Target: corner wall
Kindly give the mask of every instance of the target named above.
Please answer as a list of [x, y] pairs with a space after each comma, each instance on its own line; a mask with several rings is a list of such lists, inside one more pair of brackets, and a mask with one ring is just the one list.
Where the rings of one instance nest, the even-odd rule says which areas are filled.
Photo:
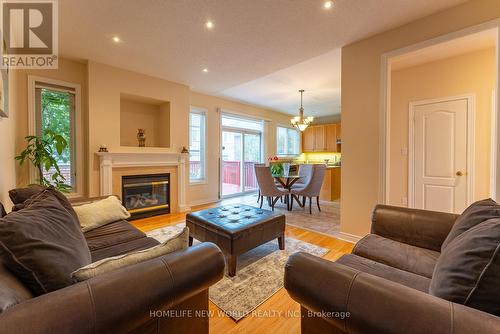
[[369, 233], [371, 212], [378, 201], [379, 187], [379, 160], [380, 92], [381, 54], [488, 21], [500, 18], [500, 0], [474, 0], [394, 29], [349, 45], [342, 48], [342, 141], [342, 175], [341, 232], [361, 236]]
[[16, 123], [19, 111], [17, 107], [17, 87], [18, 73], [14, 69], [9, 72], [9, 118], [0, 118], [0, 192], [0, 202], [4, 205], [6, 210], [10, 211], [12, 204], [8, 196], [8, 191], [16, 187], [16, 162], [13, 158], [17, 155], [15, 147], [16, 129]]

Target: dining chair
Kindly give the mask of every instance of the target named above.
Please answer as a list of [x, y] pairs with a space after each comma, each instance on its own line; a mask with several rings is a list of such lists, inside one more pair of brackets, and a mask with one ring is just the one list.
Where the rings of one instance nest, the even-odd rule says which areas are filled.
[[300, 177], [294, 184], [294, 188], [298, 189], [300, 188], [304, 188], [311, 180], [313, 173], [314, 164], [301, 164], [299, 168], [299, 173], [298, 173]]
[[[255, 166], [255, 172], [260, 191], [260, 208], [262, 208], [263, 204], [264, 197], [267, 197], [269, 200], [269, 204], [274, 212], [275, 203], [283, 196], [289, 196], [289, 190], [280, 189], [275, 183], [270, 168], [266, 166]], [[290, 201], [287, 201], [287, 209], [289, 209], [289, 205]]]
[[[266, 165], [263, 163], [257, 163], [255, 164], [254, 165], [254, 173], [255, 171], [255, 167], [261, 167]], [[259, 188], [257, 202], [258, 204], [260, 201], [261, 197], [260, 186]]]
[[[301, 208], [305, 207], [306, 202], [306, 198], [309, 198], [309, 211], [312, 215], [312, 198], [316, 196], [316, 201], [318, 209], [321, 213], [321, 210], [319, 200], [320, 191], [322, 186], [325, 174], [326, 166], [322, 164], [313, 165], [312, 177], [309, 182], [303, 187], [291, 188], [291, 198], [290, 203], [289, 210], [292, 210], [293, 206], [293, 201], [296, 200]], [[302, 198], [302, 204], [300, 200], [300, 196], [304, 197]]]

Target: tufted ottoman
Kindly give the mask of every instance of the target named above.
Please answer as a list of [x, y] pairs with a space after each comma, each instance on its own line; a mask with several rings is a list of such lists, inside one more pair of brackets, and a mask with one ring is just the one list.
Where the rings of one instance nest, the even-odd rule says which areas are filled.
[[189, 242], [191, 246], [194, 238], [203, 242], [212, 242], [218, 245], [225, 254], [228, 266], [228, 272], [229, 276], [235, 276], [236, 272], [236, 260], [237, 256], [246, 252], [273, 239], [278, 238], [279, 247], [282, 251], [285, 246], [284, 234], [285, 228], [285, 215], [241, 204], [233, 204], [200, 211], [187, 214], [186, 219], [186, 224], [190, 230]]

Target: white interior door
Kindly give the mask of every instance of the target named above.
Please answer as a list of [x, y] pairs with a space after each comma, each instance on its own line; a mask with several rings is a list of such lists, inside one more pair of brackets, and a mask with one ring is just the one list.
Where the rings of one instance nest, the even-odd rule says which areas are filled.
[[469, 100], [465, 98], [413, 105], [413, 128], [409, 135], [413, 135], [413, 157], [410, 168], [412, 180], [410, 180], [410, 202], [414, 208], [455, 213], [461, 213], [466, 207], [468, 203], [468, 189], [471, 178], [467, 177], [468, 170], [468, 126]]

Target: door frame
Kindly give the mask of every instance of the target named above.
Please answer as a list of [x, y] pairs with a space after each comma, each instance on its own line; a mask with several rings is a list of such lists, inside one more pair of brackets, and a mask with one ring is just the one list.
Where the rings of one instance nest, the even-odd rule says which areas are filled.
[[[494, 30], [496, 34], [496, 52], [495, 59], [496, 65], [495, 78], [495, 100], [500, 102], [500, 90], [498, 89], [500, 82], [500, 19], [493, 19], [493, 20], [452, 32], [398, 49], [384, 53], [381, 57], [380, 75], [379, 110], [379, 184], [378, 203], [389, 204], [390, 178], [390, 140], [391, 136], [390, 132], [391, 96], [391, 64], [392, 58], [407, 54], [462, 37], [483, 31]], [[500, 195], [500, 153], [492, 161], [491, 177], [493, 186], [490, 190], [491, 197], [496, 200], [497, 195]], [[500, 129], [500, 103], [497, 103], [495, 107], [496, 124], [492, 125], [493, 130], [492, 135], [496, 140], [494, 149], [500, 149], [500, 137], [497, 130]]]
[[[245, 143], [244, 134], [260, 134], [260, 163], [264, 162], [265, 148], [264, 144], [266, 127], [265, 119], [259, 119], [254, 117], [242, 116], [244, 114], [229, 112], [219, 108], [220, 115], [219, 118], [219, 199], [223, 199], [245, 195], [257, 192], [257, 190], [252, 190], [244, 191], [244, 182], [242, 178], [243, 176], [242, 172], [244, 167], [243, 164], [240, 168], [240, 183], [242, 191], [234, 194], [226, 195], [223, 194], [223, 152], [222, 148], [223, 140], [223, 133], [224, 131], [241, 133], [242, 137], [242, 154], [241, 159], [244, 160], [244, 147]], [[222, 119], [225, 115], [234, 116], [242, 119], [246, 118], [250, 120], [262, 121], [262, 131], [223, 126], [222, 123]]]
[[475, 160], [474, 156], [475, 138], [475, 93], [455, 96], [413, 101], [409, 103], [408, 126], [408, 203], [408, 208], [415, 208], [415, 203], [414, 192], [415, 188], [414, 183], [414, 170], [415, 154], [414, 145], [415, 123], [414, 119], [415, 113], [415, 108], [418, 106], [443, 102], [461, 100], [467, 100], [467, 132], [466, 136], [467, 140], [467, 173], [466, 171], [467, 183], [466, 199], [468, 205], [472, 202], [474, 194], [474, 174]]

